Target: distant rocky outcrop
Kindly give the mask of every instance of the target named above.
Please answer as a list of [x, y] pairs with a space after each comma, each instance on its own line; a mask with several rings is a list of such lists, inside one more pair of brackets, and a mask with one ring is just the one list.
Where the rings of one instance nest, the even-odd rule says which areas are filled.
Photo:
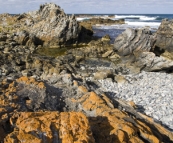
[[135, 52], [139, 52], [150, 51], [151, 47], [151, 42], [152, 35], [149, 29], [143, 28], [145, 29], [131, 29], [129, 28], [121, 34], [115, 39], [114, 44], [114, 51], [117, 51], [120, 55], [125, 56], [132, 54]]
[[100, 18], [92, 18], [86, 21], [83, 21], [89, 23], [92, 25], [101, 24], [108, 24], [106, 25], [113, 24], [125, 24], [125, 20], [124, 19], [114, 20], [113, 20], [109, 18], [102, 18], [98, 17]]

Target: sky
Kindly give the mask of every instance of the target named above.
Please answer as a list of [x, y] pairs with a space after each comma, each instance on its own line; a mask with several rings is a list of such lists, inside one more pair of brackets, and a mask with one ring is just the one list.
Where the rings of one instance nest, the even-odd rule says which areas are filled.
[[63, 9], [64, 9], [65, 13], [72, 14], [82, 13], [87, 14], [87, 13], [100, 14], [173, 14], [173, 0], [0, 0], [0, 13], [4, 13], [17, 14], [35, 10], [39, 9], [39, 6], [47, 2], [48, 3], [52, 2], [58, 5]]

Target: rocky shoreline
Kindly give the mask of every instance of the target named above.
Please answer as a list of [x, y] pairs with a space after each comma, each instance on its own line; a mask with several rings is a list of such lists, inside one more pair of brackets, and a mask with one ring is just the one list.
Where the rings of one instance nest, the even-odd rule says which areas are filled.
[[[138, 142], [151, 143], [169, 143], [173, 142], [173, 101], [172, 89], [173, 85], [172, 76], [173, 64], [172, 51], [171, 47], [173, 47], [172, 32], [173, 21], [164, 20], [156, 33], [152, 33], [147, 29], [128, 29], [118, 36], [115, 40], [114, 45], [110, 44], [110, 36], [106, 35], [100, 39], [95, 39], [92, 35], [92, 22], [82, 23], [77, 22], [74, 16], [67, 16], [61, 8], [54, 4], [46, 4], [40, 6], [40, 10], [16, 16], [5, 14], [0, 15], [0, 117], [0, 142], [8, 143], [13, 142], [32, 142], [43, 143], [64, 142], [71, 143], [75, 142], [100, 143], [113, 143], [111, 142], [124, 143], [129, 142], [134, 143]], [[101, 21], [94, 20], [96, 23]]]

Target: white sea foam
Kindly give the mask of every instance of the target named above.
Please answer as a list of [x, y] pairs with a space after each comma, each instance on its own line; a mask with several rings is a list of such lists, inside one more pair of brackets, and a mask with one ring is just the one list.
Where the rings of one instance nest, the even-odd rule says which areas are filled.
[[121, 18], [126, 19], [137, 19], [149, 21], [150, 20], [155, 20], [158, 18], [156, 17], [152, 17], [141, 15], [115, 15], [115, 18], [118, 19], [123, 19]]
[[87, 17], [77, 17], [77, 19], [76, 17], [77, 21], [81, 21], [86, 20], [91, 18]]
[[153, 28], [158, 28], [160, 24], [159, 22], [134, 22], [126, 21], [126, 25], [127, 24], [130, 26], [139, 26], [140, 27], [149, 26]]
[[153, 17], [142, 16], [141, 15], [140, 20], [150, 21], [148, 20], [156, 20], [157, 18], [158, 17]]
[[115, 18], [119, 19], [124, 18], [128, 18], [126, 19], [131, 18], [140, 18], [142, 16], [138, 15], [115, 15]]

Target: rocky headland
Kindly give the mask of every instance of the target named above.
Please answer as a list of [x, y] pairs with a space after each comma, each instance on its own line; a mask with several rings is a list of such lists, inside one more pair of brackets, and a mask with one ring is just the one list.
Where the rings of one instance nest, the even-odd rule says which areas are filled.
[[128, 29], [117, 37], [113, 45], [110, 44], [110, 36], [106, 35], [100, 39], [93, 40], [92, 24], [80, 23], [75, 19], [75, 16], [67, 16], [61, 8], [54, 4], [46, 4], [40, 6], [38, 11], [26, 13], [14, 16], [7, 14], [0, 14], [0, 117], [0, 142], [9, 143], [16, 143], [20, 142], [49, 143], [61, 142], [66, 143], [114, 143], [169, 143], [173, 142], [173, 96], [172, 92], [173, 86], [172, 73], [173, 65], [172, 46], [173, 48], [172, 29], [173, 21], [164, 20], [156, 33], [152, 33], [148, 28], [138, 29]]
[[84, 23], [88, 23], [92, 25], [100, 25], [98, 24], [103, 25], [103, 24], [106, 25], [121, 24], [125, 24], [125, 20], [124, 19], [114, 20], [113, 20], [109, 18], [100, 18], [102, 17], [94, 18], [95, 17], [92, 18], [81, 22]]

